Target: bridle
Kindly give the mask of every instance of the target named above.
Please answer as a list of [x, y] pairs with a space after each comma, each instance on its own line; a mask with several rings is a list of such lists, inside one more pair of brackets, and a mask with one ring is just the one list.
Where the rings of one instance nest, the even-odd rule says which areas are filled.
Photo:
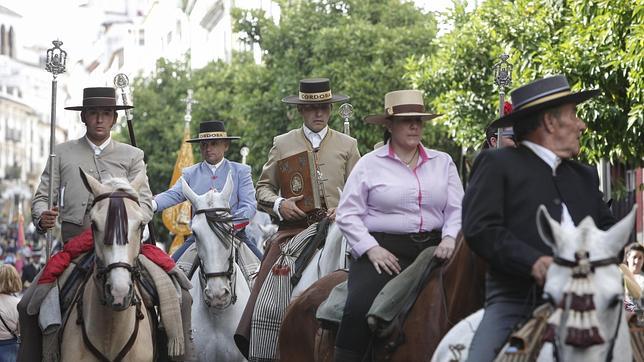
[[[588, 251], [580, 250], [575, 253], [575, 261], [570, 260], [557, 256], [553, 256], [553, 263], [562, 267], [573, 269], [572, 277], [586, 277], [591, 274], [594, 274], [594, 269], [614, 265], [618, 265], [621, 261], [616, 257], [611, 257], [590, 261], [588, 257]], [[564, 293], [564, 298], [562, 301], [564, 308], [560, 318], [558, 327], [553, 342], [553, 356], [556, 361], [563, 361], [561, 354], [562, 343], [561, 339], [571, 310], [571, 293]], [[620, 303], [615, 303], [619, 310], [616, 327], [610, 342], [610, 346], [605, 361], [612, 361], [614, 353], [614, 349], [620, 326], [623, 308]], [[546, 294], [546, 298], [553, 307], [557, 308], [551, 295]]]
[[199, 276], [202, 289], [205, 287], [208, 278], [223, 277], [227, 278], [231, 291], [231, 297], [230, 301], [223, 309], [235, 304], [237, 300], [236, 289], [236, 271], [235, 266], [237, 259], [237, 255], [233, 231], [234, 231], [232, 223], [234, 220], [231, 214], [230, 208], [210, 208], [197, 210], [195, 215], [204, 213], [208, 224], [219, 240], [225, 246], [230, 248], [230, 253], [228, 259], [228, 267], [225, 271], [213, 272], [205, 272], [203, 260], [198, 256]]
[[[128, 222], [127, 213], [123, 199], [129, 199], [140, 205], [138, 197], [124, 191], [113, 191], [97, 195], [94, 199], [92, 207], [102, 200], [108, 199], [109, 203], [107, 215], [106, 229], [106, 235], [103, 243], [107, 245], [111, 245], [115, 243], [118, 245], [124, 245], [130, 243], [127, 236], [128, 228]], [[134, 281], [139, 280], [140, 276], [140, 268], [124, 262], [115, 262], [104, 266], [100, 259], [96, 257], [96, 273], [95, 275], [101, 286], [100, 298], [103, 305], [107, 304], [106, 297], [104, 294], [106, 279], [110, 271], [116, 268], [123, 268], [129, 271], [134, 286]], [[129, 304], [123, 307], [127, 308], [136, 303], [133, 292], [133, 296], [130, 300]], [[92, 231], [95, 232], [96, 228], [94, 223], [92, 223]], [[143, 226], [140, 227], [142, 232]]]
[[[126, 198], [134, 201], [140, 205], [138, 198], [124, 191], [114, 191], [97, 195], [94, 200], [92, 207], [96, 206], [96, 203], [105, 199], [109, 199], [110, 203], [108, 208], [106, 228], [107, 232], [105, 240], [103, 242], [111, 246], [115, 241], [118, 246], [129, 243], [127, 236], [128, 224], [127, 213], [123, 201]], [[138, 266], [133, 266], [127, 263], [121, 262], [112, 263], [102, 267], [102, 261], [96, 257], [96, 271], [95, 276], [102, 286], [99, 290], [99, 298], [103, 306], [107, 304], [104, 293], [107, 274], [112, 270], [116, 268], [124, 268], [128, 270], [132, 279], [132, 286], [140, 277], [140, 270]], [[91, 341], [87, 333], [85, 320], [83, 316], [83, 297], [86, 283], [91, 275], [89, 273], [81, 287], [81, 291], [77, 296], [77, 318], [76, 323], [80, 325], [82, 333], [82, 338], [85, 345], [94, 356], [101, 362], [108, 362], [110, 361]], [[136, 309], [135, 314], [133, 331], [126, 343], [117, 355], [114, 361], [122, 361], [133, 346], [138, 335], [140, 321], [145, 317], [142, 311], [142, 303], [134, 291], [129, 302], [123, 309], [126, 309], [134, 305]], [[92, 223], [92, 230], [95, 231], [95, 225]]]

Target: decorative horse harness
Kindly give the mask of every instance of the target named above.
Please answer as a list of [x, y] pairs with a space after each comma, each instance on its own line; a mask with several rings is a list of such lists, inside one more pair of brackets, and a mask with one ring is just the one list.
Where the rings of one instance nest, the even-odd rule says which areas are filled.
[[[557, 256], [554, 257], [553, 262], [558, 265], [572, 269], [572, 279], [564, 289], [564, 295], [559, 304], [555, 305], [552, 296], [546, 295], [550, 302], [556, 309], [548, 320], [548, 326], [542, 340], [552, 343], [554, 359], [558, 361], [564, 360], [560, 354], [562, 344], [561, 337], [565, 327], [569, 329], [564, 343], [575, 347], [584, 348], [605, 343], [598, 328], [598, 322], [589, 277], [596, 268], [619, 264], [619, 258], [613, 257], [590, 261], [588, 252], [584, 250], [578, 250], [575, 254], [575, 261], [568, 260]], [[618, 319], [607, 356], [605, 361], [612, 361], [615, 344], [619, 330], [622, 311], [621, 303], [616, 299], [614, 305], [619, 307]], [[575, 319], [576, 326], [567, 326], [569, 319]], [[570, 314], [571, 310], [573, 314], [572, 318]]]
[[202, 259], [198, 256], [198, 262], [194, 263], [187, 278], [191, 279], [195, 272], [197, 267], [199, 267], [199, 275], [202, 288], [204, 287], [208, 278], [221, 277], [227, 277], [231, 290], [231, 299], [229, 304], [222, 308], [223, 309], [235, 304], [237, 300], [236, 289], [236, 272], [235, 265], [237, 261], [237, 251], [234, 240], [234, 228], [232, 224], [234, 220], [231, 214], [230, 208], [211, 208], [198, 210], [194, 214], [205, 214], [208, 224], [213, 232], [217, 235], [219, 240], [228, 248], [230, 248], [230, 254], [228, 258], [228, 267], [226, 271], [216, 272], [210, 272], [206, 273], [204, 267]]
[[[129, 242], [127, 237], [128, 225], [127, 213], [123, 199], [127, 198], [139, 204], [138, 198], [124, 191], [115, 191], [101, 194], [95, 197], [92, 207], [98, 202], [109, 198], [106, 229], [107, 233], [104, 242], [107, 246], [115, 243], [118, 245], [123, 245]], [[85, 345], [94, 356], [101, 362], [111, 362], [111, 360], [101, 353], [92, 343], [87, 334], [86, 326], [83, 315], [83, 298], [85, 286], [92, 274], [88, 273], [86, 278], [81, 287], [80, 292], [77, 297], [77, 318], [76, 323], [81, 326], [83, 341]], [[113, 361], [118, 362], [122, 361], [135, 343], [139, 328], [139, 322], [145, 317], [141, 310], [141, 301], [133, 290], [129, 304], [124, 305], [123, 311], [133, 305], [136, 307], [135, 323], [133, 331], [129, 339]], [[104, 286], [107, 274], [113, 269], [118, 268], [126, 268], [130, 273], [134, 287], [135, 282], [140, 282], [140, 270], [139, 266], [133, 266], [127, 263], [119, 262], [111, 263], [106, 266], [101, 266], [101, 261], [96, 257], [96, 278]], [[101, 292], [106, 288], [98, 288], [101, 290], [100, 299], [103, 305], [107, 305], [106, 298]], [[95, 231], [95, 226], [92, 222], [92, 230]]]

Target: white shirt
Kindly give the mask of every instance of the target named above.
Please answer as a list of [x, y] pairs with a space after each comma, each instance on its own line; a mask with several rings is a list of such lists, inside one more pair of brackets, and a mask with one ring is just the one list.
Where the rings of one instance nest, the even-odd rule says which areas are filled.
[[[521, 142], [521, 143], [532, 151], [552, 168], [552, 175], [555, 176], [556, 174], [556, 169], [562, 161], [555, 153], [548, 149], [542, 146], [532, 142], [525, 140]], [[575, 225], [565, 203], [564, 203], [562, 199], [562, 212], [561, 225], [569, 227], [575, 227]]]
[[[305, 125], [303, 125], [303, 130], [306, 137], [311, 143], [314, 149], [319, 147], [322, 141], [325, 137], [328, 131], [328, 126], [326, 126], [321, 130], [317, 133], [311, 130]], [[280, 197], [274, 202], [273, 210], [278, 217], [279, 217], [280, 221], [284, 220], [279, 211], [279, 206], [281, 202], [285, 198]]]
[[317, 133], [311, 130], [305, 125], [303, 125], [303, 129], [306, 137], [311, 143], [314, 149], [315, 148], [319, 148], [320, 144], [326, 135], [328, 131], [328, 126], [327, 126], [318, 132]]
[[[217, 164], [213, 165], [207, 162], [208, 161], [203, 161], [209, 168], [214, 176], [217, 170], [222, 164], [224, 160], [223, 156], [222, 158]], [[158, 206], [155, 200], [153, 198], [152, 203], [152, 209], [155, 213], [158, 207]]]
[[95, 155], [97, 156], [108, 146], [111, 141], [111, 136], [108, 136], [108, 138], [102, 144], [98, 146], [93, 143], [87, 136], [85, 136], [89, 144], [93, 150]]
[[205, 161], [204, 161], [205, 163], [210, 169], [213, 174], [214, 175], [219, 167], [221, 166], [224, 160], [223, 156], [222, 158], [217, 164], [213, 165]]

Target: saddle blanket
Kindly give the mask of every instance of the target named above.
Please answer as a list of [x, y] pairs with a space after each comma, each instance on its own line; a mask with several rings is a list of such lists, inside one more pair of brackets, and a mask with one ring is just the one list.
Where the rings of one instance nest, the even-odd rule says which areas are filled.
[[[53, 255], [45, 266], [42, 274], [37, 284], [47, 284], [55, 282], [76, 257], [93, 249], [94, 245], [92, 230], [89, 228], [77, 236], [69, 240], [64, 246], [62, 251]], [[140, 252], [167, 272], [170, 272], [175, 266], [174, 261], [164, 252], [155, 246], [150, 244], [142, 244]]]
[[[372, 331], [389, 331], [389, 326], [402, 311], [404, 306], [414, 302], [417, 296], [418, 286], [424, 282], [423, 277], [428, 267], [435, 263], [433, 257], [435, 247], [428, 247], [419, 254], [411, 265], [385, 285], [375, 299], [367, 315], [367, 320]], [[316, 317], [326, 329], [337, 328], [341, 321], [348, 292], [346, 281], [337, 285], [330, 293], [328, 297], [318, 308]]]
[[[237, 263], [241, 270], [243, 275], [249, 286], [249, 289], [252, 289], [253, 283], [260, 267], [260, 261], [257, 257], [246, 244], [235, 238], [235, 244], [237, 251]], [[185, 274], [189, 278], [193, 277], [190, 274], [193, 269], [193, 265], [197, 259], [197, 242], [193, 242], [185, 251], [177, 262], [177, 267], [185, 273]]]
[[314, 223], [288, 241], [280, 245], [281, 251], [280, 257], [273, 265], [272, 269], [261, 287], [253, 313], [251, 323], [251, 333], [249, 353], [249, 361], [268, 361], [278, 359], [277, 342], [280, 326], [289, 302], [294, 287], [291, 282], [295, 267], [295, 262], [309, 241], [316, 235], [318, 223]]

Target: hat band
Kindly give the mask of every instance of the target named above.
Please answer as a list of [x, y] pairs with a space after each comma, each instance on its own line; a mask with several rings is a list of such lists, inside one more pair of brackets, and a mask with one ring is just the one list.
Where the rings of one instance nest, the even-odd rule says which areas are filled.
[[98, 106], [96, 107], [105, 106], [115, 106], [116, 104], [116, 100], [115, 98], [107, 97], [91, 97], [89, 98], [84, 98], [83, 101], [83, 106], [85, 107]]
[[204, 133], [199, 133], [198, 137], [199, 139], [214, 138], [224, 138], [228, 137], [227, 134], [227, 132], [202, 132]]
[[526, 104], [520, 106], [517, 110], [532, 106], [538, 105], [564, 96], [572, 94], [570, 90], [566, 90], [564, 91], [555, 93], [545, 97], [540, 98]]
[[399, 104], [401, 105], [397, 105], [390, 107], [386, 108], [386, 113], [390, 116], [391, 116], [402, 113], [424, 113], [425, 111], [424, 105], [420, 104]]
[[332, 94], [330, 89], [329, 91], [314, 93], [309, 93], [299, 92], [299, 99], [305, 101], [323, 101], [332, 99]]

